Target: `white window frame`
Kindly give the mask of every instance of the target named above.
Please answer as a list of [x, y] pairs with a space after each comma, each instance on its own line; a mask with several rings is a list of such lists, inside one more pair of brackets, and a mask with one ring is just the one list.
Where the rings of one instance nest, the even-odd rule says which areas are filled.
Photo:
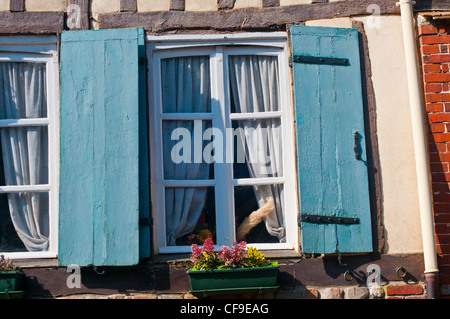
[[48, 144], [49, 176], [48, 184], [44, 185], [18, 186], [0, 186], [0, 193], [6, 193], [27, 191], [42, 192], [48, 192], [49, 196], [49, 247], [48, 251], [42, 252], [0, 252], [5, 258], [16, 259], [53, 258], [57, 258], [58, 240], [58, 211], [59, 149], [59, 77], [57, 41], [57, 36], [0, 36], [0, 63], [5, 62], [27, 62], [42, 63], [46, 65], [47, 109], [47, 118], [34, 119], [0, 120], [0, 127], [46, 126], [48, 130]]
[[[154, 221], [154, 243], [155, 251], [160, 254], [190, 252], [190, 246], [166, 246], [166, 236], [164, 190], [165, 186], [216, 186], [215, 194], [229, 194], [228, 198], [215, 195], [216, 215], [216, 225], [220, 224], [229, 226], [224, 228], [217, 227], [216, 240], [216, 250], [222, 245], [231, 245], [235, 237], [234, 214], [219, 214], [216, 207], [223, 207], [223, 211], [234, 212], [233, 186], [240, 185], [271, 184], [275, 182], [283, 184], [284, 204], [284, 214], [286, 229], [286, 243], [248, 244], [260, 250], [298, 249], [298, 230], [297, 225], [298, 205], [296, 189], [295, 150], [292, 99], [291, 101], [287, 41], [287, 34], [283, 32], [270, 32], [268, 33], [249, 33], [198, 35], [147, 36], [147, 56], [149, 64], [148, 89], [149, 102], [150, 150], [162, 150], [162, 140], [161, 127], [162, 119], [192, 120], [197, 119], [212, 120], [212, 125], [224, 132], [226, 127], [230, 127], [231, 120], [251, 118], [280, 118], [282, 122], [283, 178], [232, 179], [232, 163], [214, 163], [215, 167], [223, 164], [223, 169], [215, 169], [215, 180], [192, 181], [187, 180], [179, 181], [164, 181], [162, 169], [163, 161], [162, 154], [151, 152], [150, 156], [152, 209]], [[230, 54], [252, 54], [274, 55], [279, 57], [281, 110], [276, 112], [241, 114], [230, 114], [228, 84], [228, 67], [224, 67]], [[162, 114], [160, 62], [162, 58], [195, 55], [210, 55], [212, 109], [211, 113], [186, 113]], [[224, 153], [232, 152], [233, 143], [228, 140], [224, 146]], [[216, 184], [217, 179], [222, 182]]]

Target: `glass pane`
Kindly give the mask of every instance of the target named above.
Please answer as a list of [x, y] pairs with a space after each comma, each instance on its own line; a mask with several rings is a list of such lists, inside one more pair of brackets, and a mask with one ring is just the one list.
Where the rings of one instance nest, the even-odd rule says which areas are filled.
[[279, 184], [271, 185], [245, 186], [237, 186], [234, 188], [235, 208], [236, 232], [236, 241], [244, 240], [248, 243], [276, 243], [285, 242], [285, 227], [283, 213], [283, 185]]
[[22, 192], [18, 193], [0, 194], [0, 253], [7, 252], [48, 251], [49, 225], [49, 193]]
[[207, 136], [213, 123], [209, 120], [163, 120], [163, 130], [162, 135], [163, 141], [164, 179], [187, 180], [196, 180], [213, 179], [213, 165], [215, 148], [212, 147], [212, 135]]
[[279, 77], [278, 58], [275, 56], [238, 55], [229, 57], [230, 90], [231, 110], [232, 113], [248, 113], [259, 112], [280, 111], [279, 100]]
[[14, 186], [19, 185], [29, 185], [48, 184], [48, 131], [47, 127], [24, 127], [0, 128], [0, 185]]
[[39, 63], [7, 62], [0, 62], [0, 119], [42, 118], [47, 118], [46, 76], [45, 64]]
[[161, 59], [161, 76], [162, 98], [162, 109], [164, 113], [200, 113], [211, 112], [210, 74], [209, 63], [209, 56], [191, 56], [187, 57], [181, 57]]
[[274, 177], [283, 177], [282, 152], [282, 140], [281, 123], [280, 119], [259, 119], [257, 120], [236, 120], [232, 121], [234, 145], [233, 172], [233, 178], [251, 178]]
[[184, 188], [166, 187], [165, 193], [166, 234], [168, 246], [179, 246], [195, 244], [202, 245], [207, 238], [212, 238], [216, 242], [215, 202], [214, 187], [188, 187]]

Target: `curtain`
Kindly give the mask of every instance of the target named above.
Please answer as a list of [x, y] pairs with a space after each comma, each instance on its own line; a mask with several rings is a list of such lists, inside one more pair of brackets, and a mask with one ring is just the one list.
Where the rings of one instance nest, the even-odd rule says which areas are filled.
[[[6, 186], [48, 184], [48, 143], [46, 127], [32, 126], [29, 127], [0, 128], [1, 148]], [[46, 116], [46, 110], [45, 65], [32, 63], [0, 63], [0, 113], [0, 119], [41, 118]], [[11, 217], [15, 230], [28, 251], [43, 251], [48, 250], [49, 224], [48, 201], [48, 193], [43, 193], [23, 192], [19, 193], [8, 193], [8, 203]]]
[[[229, 65], [231, 96], [235, 108], [234, 112], [241, 113], [279, 111], [279, 86], [278, 63], [276, 57], [270, 56], [242, 55], [242, 56], [229, 56]], [[252, 178], [271, 177], [277, 177], [282, 176], [282, 162], [279, 157], [282, 153], [281, 144], [281, 123], [279, 119], [242, 120], [238, 122], [242, 132], [241, 137], [250, 173]], [[254, 191], [259, 207], [263, 207], [269, 198], [274, 198], [274, 212], [265, 217], [266, 229], [270, 235], [278, 237], [280, 242], [285, 242], [285, 228], [282, 210], [282, 185], [275, 184], [271, 185], [262, 185], [254, 186]]]
[[[203, 113], [211, 111], [210, 98], [209, 56], [196, 56], [164, 59], [161, 62], [163, 113]], [[175, 129], [184, 129], [192, 139], [197, 134], [203, 134], [204, 130], [212, 125], [209, 121], [175, 120], [163, 120], [163, 141], [164, 179], [175, 180], [200, 180], [209, 178], [209, 164], [201, 158], [197, 161], [199, 150], [194, 149], [194, 143], [189, 143], [189, 147], [193, 147], [189, 151], [189, 156], [181, 161], [173, 156], [172, 150], [179, 141], [171, 137]], [[166, 239], [169, 246], [176, 246], [176, 239], [193, 232], [206, 201], [207, 187], [165, 187]]]

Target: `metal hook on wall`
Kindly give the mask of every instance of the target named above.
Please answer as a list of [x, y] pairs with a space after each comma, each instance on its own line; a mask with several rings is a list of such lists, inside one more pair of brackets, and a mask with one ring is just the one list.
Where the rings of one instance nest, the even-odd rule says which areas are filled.
[[403, 278], [407, 275], [407, 271], [403, 266], [399, 266], [396, 271], [396, 273], [399, 278]]
[[354, 278], [353, 273], [348, 269], [347, 269], [344, 274], [344, 279], [347, 281], [352, 281]]
[[342, 257], [340, 252], [338, 250], [338, 263], [342, 266], [344, 267], [347, 266], [346, 264], [342, 262]]
[[98, 266], [92, 265], [94, 264], [90, 264], [86, 266], [88, 267], [92, 267], [95, 273], [99, 275], [103, 275], [105, 273], [104, 269], [103, 271], [99, 271], [97, 267]]

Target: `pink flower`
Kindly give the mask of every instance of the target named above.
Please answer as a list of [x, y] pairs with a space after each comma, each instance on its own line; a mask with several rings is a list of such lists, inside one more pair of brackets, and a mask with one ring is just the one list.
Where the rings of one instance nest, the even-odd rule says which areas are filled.
[[220, 251], [219, 252], [219, 258], [223, 261], [224, 261], [226, 266], [236, 266], [238, 265], [246, 258], [247, 254], [246, 246], [246, 242], [241, 241], [240, 243], [235, 242], [234, 241], [233, 246], [230, 250], [227, 246], [222, 246]]

